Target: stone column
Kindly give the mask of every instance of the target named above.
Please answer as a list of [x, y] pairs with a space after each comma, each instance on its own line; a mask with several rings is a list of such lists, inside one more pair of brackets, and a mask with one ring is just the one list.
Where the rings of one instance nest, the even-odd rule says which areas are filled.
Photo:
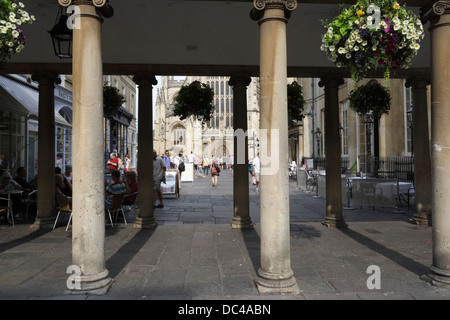
[[342, 207], [341, 176], [341, 145], [339, 127], [339, 99], [338, 97], [339, 85], [343, 83], [343, 79], [339, 77], [328, 76], [321, 79], [319, 85], [325, 89], [325, 143], [326, 165], [326, 217], [322, 224], [328, 227], [332, 227], [343, 228], [347, 227], [343, 217]]
[[39, 83], [39, 114], [38, 118], [39, 124], [38, 163], [38, 181], [37, 216], [32, 228], [37, 229], [41, 228], [44, 229], [53, 227], [55, 216], [55, 123], [54, 92], [54, 83], [60, 80], [56, 74], [35, 74], [31, 78]]
[[261, 87], [260, 100], [260, 150], [261, 172], [260, 212], [261, 264], [256, 282], [258, 289], [261, 293], [300, 293], [290, 264], [289, 191], [288, 168], [288, 127], [287, 104], [287, 70], [286, 33], [287, 15], [296, 8], [297, 2], [293, 1], [255, 0], [251, 17], [259, 22], [260, 28], [260, 83]]
[[[72, 141], [73, 161], [73, 188], [72, 207], [73, 211], [72, 246], [72, 259], [73, 265], [78, 267], [80, 272], [78, 283], [69, 288], [72, 294], [94, 294], [99, 295], [107, 292], [112, 282], [105, 264], [104, 246], [105, 240], [105, 205], [104, 163], [103, 152], [104, 147], [103, 132], [103, 80], [101, 34], [101, 25], [103, 20], [96, 9], [101, 5], [100, 1], [73, 1], [80, 11], [78, 19], [79, 27], [73, 29], [73, 137]], [[63, 5], [69, 5], [66, 0], [58, 0]], [[89, 165], [86, 165], [86, 159], [89, 159]]]
[[246, 87], [251, 83], [251, 78], [247, 76], [231, 76], [229, 83], [233, 88], [233, 101], [234, 105], [233, 110], [234, 142], [234, 164], [233, 187], [234, 215], [231, 224], [231, 228], [253, 228], [252, 222], [250, 217], [249, 202], [248, 158], [248, 136], [247, 132], [248, 128], [247, 119], [247, 92]]
[[426, 14], [430, 20], [431, 50], [431, 131], [432, 183], [431, 193], [432, 211], [433, 262], [427, 280], [438, 286], [450, 287], [450, 217], [449, 213], [450, 203], [450, 121], [450, 92], [449, 88], [450, 84], [450, 62], [448, 49], [450, 45], [450, 1], [439, 1], [434, 4], [432, 9]]
[[139, 145], [137, 168], [139, 179], [138, 214], [133, 228], [155, 228], [157, 225], [153, 211], [153, 131], [152, 126], [153, 118], [152, 105], [153, 107], [152, 90], [152, 86], [158, 84], [154, 75], [136, 75], [133, 80], [138, 84], [139, 90], [138, 106], [139, 110], [138, 147]]
[[414, 176], [415, 198], [415, 204], [416, 212], [411, 220], [412, 223], [419, 225], [431, 226], [431, 166], [430, 147], [428, 123], [427, 92], [427, 86], [430, 80], [424, 79], [411, 79], [406, 82], [406, 86], [412, 88], [413, 100], [413, 126], [412, 130], [414, 151]]

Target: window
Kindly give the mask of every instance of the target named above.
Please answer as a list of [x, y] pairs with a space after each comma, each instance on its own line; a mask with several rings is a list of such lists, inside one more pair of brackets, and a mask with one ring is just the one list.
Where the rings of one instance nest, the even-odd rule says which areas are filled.
[[12, 168], [13, 163], [16, 167], [25, 165], [25, 149], [27, 148], [25, 144], [25, 126], [26, 120], [24, 115], [22, 115], [8, 111], [0, 110], [0, 155], [5, 155], [6, 167], [9, 168], [14, 176], [15, 172]]
[[72, 151], [71, 138], [72, 130], [70, 129], [60, 127], [56, 127], [56, 155], [60, 155], [62, 158], [61, 169], [64, 170], [66, 165], [71, 165], [71, 149]]
[[186, 132], [185, 128], [181, 126], [178, 126], [174, 129], [173, 134], [173, 144], [176, 145], [185, 145]]
[[342, 131], [342, 154], [344, 155], [348, 155], [348, 101], [345, 101], [342, 105]]

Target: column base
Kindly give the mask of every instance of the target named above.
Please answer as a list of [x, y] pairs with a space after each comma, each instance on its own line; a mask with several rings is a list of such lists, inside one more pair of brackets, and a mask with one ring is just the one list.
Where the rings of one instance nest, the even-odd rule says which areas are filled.
[[230, 224], [233, 229], [253, 229], [253, 225], [250, 217], [233, 217], [231, 224]]
[[430, 272], [426, 275], [421, 276], [421, 279], [425, 281], [434, 286], [443, 288], [448, 289], [450, 289], [450, 271], [441, 269], [431, 266], [430, 268]]
[[48, 218], [41, 218], [37, 217], [34, 222], [29, 228], [30, 230], [47, 229], [53, 229], [54, 224], [55, 222], [56, 216]]
[[157, 223], [154, 217], [145, 218], [141, 218], [137, 217], [135, 222], [133, 226], [134, 229], [153, 229], [157, 227]]
[[258, 273], [259, 278], [255, 279], [255, 283], [260, 294], [300, 294], [300, 290], [298, 286], [295, 278], [293, 274], [292, 270], [284, 274], [280, 274], [268, 273], [259, 268]]
[[409, 222], [416, 225], [423, 226], [432, 226], [431, 215], [429, 214], [414, 214], [413, 218], [410, 219]]
[[76, 284], [74, 289], [68, 289], [65, 294], [72, 295], [103, 295], [107, 293], [112, 285], [114, 281], [108, 276], [110, 271], [106, 270], [98, 274], [92, 275], [82, 275], [78, 278], [80, 282]]
[[344, 220], [343, 218], [328, 217], [327, 216], [323, 222], [322, 220], [322, 224], [324, 225], [328, 228], [347, 228], [348, 226]]

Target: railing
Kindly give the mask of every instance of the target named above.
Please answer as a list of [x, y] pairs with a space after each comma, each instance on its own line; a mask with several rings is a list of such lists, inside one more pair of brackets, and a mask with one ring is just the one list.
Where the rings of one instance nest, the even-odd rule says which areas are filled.
[[[414, 182], [414, 157], [410, 156], [377, 157], [372, 156], [368, 161], [366, 176], [388, 179], [397, 179], [401, 181]], [[314, 163], [313, 168], [315, 169], [319, 168], [324, 170], [326, 167], [326, 157], [316, 157], [313, 162]], [[350, 162], [348, 158], [341, 158], [341, 173], [350, 173], [348, 171], [350, 167]]]
[[[374, 178], [358, 177], [341, 175], [341, 188], [343, 205], [348, 209], [352, 206], [391, 207], [398, 208], [401, 206], [410, 206], [414, 201], [415, 196], [413, 183], [409, 182], [402, 182], [397, 179]], [[297, 185], [300, 188], [307, 191], [316, 193], [316, 196], [326, 197], [326, 171], [309, 170], [299, 169]], [[309, 179], [310, 174], [313, 178]]]
[[401, 181], [414, 182], [414, 156], [396, 156], [394, 157], [372, 157], [371, 161], [373, 165], [371, 167], [373, 171], [367, 175], [381, 178], [390, 179], [397, 179]]

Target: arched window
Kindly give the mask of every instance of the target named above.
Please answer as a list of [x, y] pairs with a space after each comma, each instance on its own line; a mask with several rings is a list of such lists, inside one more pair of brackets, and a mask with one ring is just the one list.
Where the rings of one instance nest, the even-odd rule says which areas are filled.
[[69, 106], [64, 106], [59, 110], [59, 114], [69, 123], [72, 124], [72, 108], [68, 107]]
[[179, 125], [175, 127], [173, 131], [173, 145], [185, 145], [186, 143], [186, 131], [184, 127], [180, 125]]

